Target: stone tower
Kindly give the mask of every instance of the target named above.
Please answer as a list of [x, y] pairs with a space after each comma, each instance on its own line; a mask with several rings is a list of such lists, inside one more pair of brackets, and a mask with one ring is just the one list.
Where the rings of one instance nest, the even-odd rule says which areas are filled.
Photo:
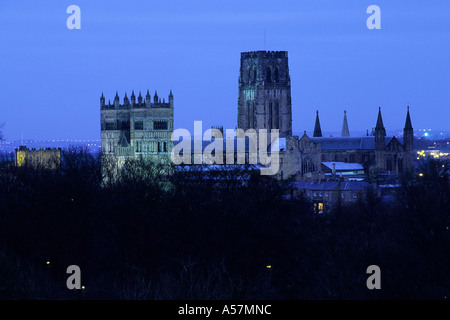
[[241, 53], [239, 84], [238, 111], [238, 128], [245, 130], [250, 129], [267, 129], [269, 133], [271, 129], [279, 129], [280, 137], [292, 136], [291, 88], [288, 61], [288, 56], [286, 51], [254, 51]]
[[129, 99], [126, 92], [121, 105], [119, 96], [117, 92], [114, 98], [114, 103], [105, 103], [105, 98], [103, 92], [100, 99], [101, 131], [101, 147], [103, 155], [112, 155], [117, 157], [119, 164], [128, 158], [136, 158], [142, 156], [147, 157], [151, 157], [156, 160], [169, 157], [173, 147], [173, 142], [171, 139], [174, 123], [174, 98], [171, 90], [167, 102], [158, 97], [156, 92], [152, 103], [149, 90], [144, 100], [140, 91], [136, 101], [134, 90]]

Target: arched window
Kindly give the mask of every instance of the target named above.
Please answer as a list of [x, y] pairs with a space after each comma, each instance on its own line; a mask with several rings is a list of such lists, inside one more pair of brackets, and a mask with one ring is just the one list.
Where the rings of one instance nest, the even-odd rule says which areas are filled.
[[266, 81], [268, 82], [272, 82], [271, 70], [269, 66], [266, 71]]
[[310, 172], [314, 172], [315, 170], [315, 166], [312, 160], [308, 157], [306, 159], [305, 157], [302, 163], [302, 174], [308, 173]]
[[274, 78], [275, 82], [279, 82], [279, 69], [277, 65], [275, 68], [274, 74]]
[[249, 75], [248, 73], [249, 82], [254, 82], [256, 78], [256, 71], [254, 67], [253, 67], [249, 69]]

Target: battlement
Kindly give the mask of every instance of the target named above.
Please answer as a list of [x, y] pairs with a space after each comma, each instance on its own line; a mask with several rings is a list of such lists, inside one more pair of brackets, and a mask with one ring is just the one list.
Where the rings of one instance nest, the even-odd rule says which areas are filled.
[[107, 104], [105, 102], [106, 100], [102, 92], [100, 99], [100, 106], [102, 110], [113, 109], [120, 109], [143, 108], [173, 108], [173, 95], [171, 89], [168, 98], [167, 103], [164, 97], [162, 100], [158, 96], [156, 90], [153, 99], [153, 103], [148, 89], [145, 98], [142, 95], [140, 91], [137, 100], [133, 90], [129, 99], [126, 92], [123, 98], [123, 103], [120, 103], [120, 98], [117, 91], [112, 104], [110, 99]]
[[270, 57], [275, 58], [287, 58], [288, 56], [288, 52], [286, 51], [252, 51], [248, 52], [241, 52], [241, 61], [242, 59], [255, 58], [266, 58]]
[[38, 166], [50, 168], [55, 168], [60, 165], [62, 148], [48, 148], [36, 149], [34, 148], [30, 149], [25, 146], [18, 146], [20, 147], [15, 149], [16, 166], [20, 167], [25, 165], [32, 166]]

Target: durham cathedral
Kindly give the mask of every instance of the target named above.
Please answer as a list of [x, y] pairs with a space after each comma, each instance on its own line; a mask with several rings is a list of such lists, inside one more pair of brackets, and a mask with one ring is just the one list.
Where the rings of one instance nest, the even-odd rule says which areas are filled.
[[[341, 137], [323, 137], [317, 110], [313, 134], [309, 137], [306, 132], [300, 137], [292, 134], [292, 114], [291, 87], [287, 51], [255, 51], [241, 53], [239, 83], [237, 127], [244, 130], [253, 129], [279, 130], [280, 138], [280, 147], [279, 167], [277, 178], [281, 179], [292, 178], [298, 182], [324, 181], [338, 178], [342, 181], [367, 181], [395, 179], [404, 174], [413, 172], [413, 130], [408, 107], [406, 111], [406, 118], [402, 138], [387, 136], [380, 107], [371, 133], [357, 137], [350, 136], [348, 126], [346, 112], [344, 111]], [[113, 103], [105, 101], [103, 94], [100, 99], [102, 153], [115, 156], [120, 162], [128, 158], [135, 158], [141, 156], [148, 156], [156, 159], [167, 158], [177, 141], [173, 142], [170, 137], [174, 129], [174, 99], [171, 91], [167, 102], [158, 97], [156, 91], [153, 100], [148, 91], [144, 99], [140, 92], [137, 99], [133, 91], [129, 99], [126, 94], [121, 104], [117, 92]]]
[[286, 51], [269, 52], [265, 51], [241, 53], [238, 106], [238, 127], [244, 130], [251, 129], [279, 129], [280, 137], [285, 139], [284, 149], [280, 150], [280, 164], [279, 177], [283, 178], [294, 176], [297, 181], [311, 181], [324, 178], [329, 173], [334, 174], [338, 173], [362, 179], [372, 179], [378, 177], [397, 177], [404, 173], [413, 172], [413, 131], [408, 106], [402, 139], [395, 137], [388, 137], [382, 120], [381, 107], [378, 111], [375, 128], [369, 135], [358, 137], [350, 137], [345, 110], [342, 128], [341, 137], [323, 137], [320, 125], [319, 114], [317, 110], [314, 132], [312, 137], [308, 136], [305, 131], [302, 137], [292, 135], [292, 116], [291, 89], [288, 62], [288, 56]]

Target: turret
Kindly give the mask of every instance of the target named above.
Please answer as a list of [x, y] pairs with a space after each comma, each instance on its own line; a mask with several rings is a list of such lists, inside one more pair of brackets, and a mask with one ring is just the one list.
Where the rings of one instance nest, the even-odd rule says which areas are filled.
[[142, 102], [142, 98], [143, 100], [141, 93], [142, 92], [139, 92], [138, 101], [139, 106], [141, 106]]
[[156, 90], [155, 91], [154, 100], [154, 104], [156, 104], [160, 101], [158, 101], [158, 96]]
[[103, 91], [100, 99], [100, 105], [102, 109], [105, 105], [105, 98], [103, 94]]
[[117, 91], [116, 90], [116, 95], [114, 99], [114, 105], [117, 109], [120, 105], [119, 96]]
[[385, 143], [386, 131], [383, 124], [381, 112], [381, 107], [379, 107], [379, 111], [377, 119], [376, 127], [375, 128], [375, 149], [378, 150], [384, 150], [385, 146]]
[[146, 106], [149, 107], [151, 106], [151, 97], [149, 93], [149, 90], [147, 90], [146, 99]]
[[314, 130], [313, 137], [322, 137], [322, 133], [319, 118], [319, 113], [317, 109], [316, 114], [316, 118]]
[[381, 113], [381, 106], [379, 109], [377, 121], [374, 134], [375, 136], [375, 151], [376, 167], [378, 171], [385, 171], [386, 169], [385, 156], [385, 141], [386, 131], [383, 124]]
[[135, 97], [134, 90], [132, 90], [132, 94], [130, 98], [131, 98], [131, 106], [133, 107], [135, 106], [135, 102], [136, 98]]
[[173, 108], [174, 106], [173, 101], [174, 103], [173, 97], [172, 90], [170, 90], [169, 97], [169, 102], [170, 108]]
[[405, 151], [413, 151], [413, 128], [411, 122], [409, 110], [409, 105], [407, 108], [407, 113], [404, 130], [403, 131], [403, 135], [404, 145]]
[[124, 106], [128, 106], [129, 104], [129, 100], [127, 96], [127, 94], [125, 91], [124, 102]]

